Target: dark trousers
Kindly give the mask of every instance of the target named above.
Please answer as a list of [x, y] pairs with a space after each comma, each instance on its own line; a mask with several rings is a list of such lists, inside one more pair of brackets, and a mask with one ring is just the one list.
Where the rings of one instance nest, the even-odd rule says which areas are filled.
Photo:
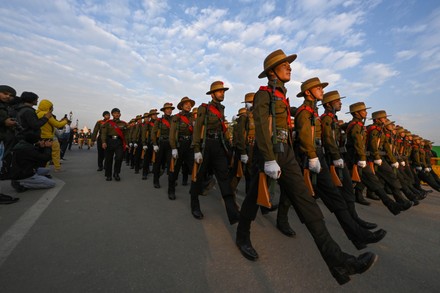
[[403, 202], [407, 200], [401, 192], [402, 186], [397, 176], [397, 169], [394, 168], [390, 166], [388, 162], [383, 158], [382, 163], [379, 167], [378, 165], [376, 173], [380, 179], [382, 179], [387, 185], [390, 189], [396, 201], [401, 202]]
[[228, 157], [220, 139], [206, 139], [205, 149], [203, 153], [203, 160], [197, 174], [197, 181], [191, 183], [191, 210], [200, 210], [200, 205], [198, 197], [202, 193], [204, 185], [205, 179], [207, 176], [208, 171], [212, 170], [217, 180], [225, 206], [229, 221], [232, 222], [238, 219], [238, 209], [235, 200], [235, 195], [231, 187], [228, 169]]
[[63, 138], [59, 139], [60, 147], [60, 158], [63, 159], [68, 146], [68, 136], [67, 138]]
[[[305, 223], [315, 242], [324, 260], [329, 268], [341, 265], [349, 256], [341, 251], [340, 247], [331, 237], [325, 225], [322, 213], [315, 199], [310, 196], [304, 182], [301, 170], [295, 158], [293, 150], [289, 145], [284, 144], [284, 153], [277, 153], [277, 161], [281, 168], [281, 175], [278, 181], [280, 187], [294, 207], [301, 221]], [[251, 221], [255, 220], [258, 209], [257, 203], [259, 175], [257, 176], [264, 166], [264, 158], [259, 152], [257, 143], [254, 148], [254, 158], [252, 166], [254, 176], [251, 181], [250, 188], [242, 205], [240, 213], [240, 221], [237, 230], [237, 240], [249, 239]]]
[[143, 175], [148, 175], [150, 172], [150, 166], [152, 158], [153, 152], [153, 147], [151, 143], [148, 143], [147, 146], [148, 147], [146, 151], [144, 153], [143, 163], [142, 165]]
[[103, 168], [104, 165], [103, 164], [105, 157], [105, 151], [102, 147], [102, 141], [100, 137], [99, 136], [96, 142], [96, 145], [98, 154], [97, 163], [98, 161], [98, 166], [99, 168]]
[[[113, 174], [119, 174], [121, 170], [121, 167], [123, 159], [123, 145], [122, 141], [118, 138], [119, 139], [115, 139], [107, 138], [107, 147], [105, 150], [105, 175], [106, 177], [110, 177], [112, 176], [112, 172], [113, 170]], [[113, 166], [113, 157], [114, 159], [114, 169]]]
[[427, 183], [430, 187], [438, 191], [440, 191], [440, 185], [439, 185], [431, 174], [430, 172], [426, 172], [423, 170], [418, 172], [417, 171], [418, 178], [423, 181]]
[[141, 142], [137, 142], [138, 147], [133, 147], [133, 152], [134, 168], [137, 173], [140, 169], [141, 161], [142, 150], [142, 146]]
[[194, 151], [191, 147], [192, 140], [180, 140], [179, 143], [180, 145], [178, 149], [178, 157], [175, 163], [174, 172], [169, 171], [168, 184], [168, 193], [175, 193], [175, 183], [178, 177], [181, 168], [185, 165], [188, 170], [192, 170], [194, 162]]
[[153, 167], [154, 183], [159, 183], [159, 179], [161, 170], [162, 167], [163, 169], [166, 165], [170, 166], [169, 165], [171, 158], [171, 149], [170, 145], [169, 140], [160, 140], [159, 145], [158, 143], [159, 148], [158, 152], [156, 154], [155, 162], [153, 163]]

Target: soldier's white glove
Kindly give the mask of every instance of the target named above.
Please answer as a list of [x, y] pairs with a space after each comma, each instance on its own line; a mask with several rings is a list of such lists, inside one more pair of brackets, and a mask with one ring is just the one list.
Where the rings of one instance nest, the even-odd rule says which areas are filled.
[[399, 163], [397, 162], [391, 164], [392, 167], [397, 169], [399, 167]]
[[337, 168], [342, 168], [344, 167], [344, 163], [343, 159], [339, 159], [337, 160], [333, 160], [333, 165]]
[[153, 148], [154, 152], [158, 152], [159, 148], [159, 146], [155, 145], [153, 145]]
[[361, 168], [365, 168], [367, 164], [366, 161], [358, 161], [357, 165]]
[[382, 162], [382, 160], [380, 159], [376, 160], [374, 160], [374, 164], [379, 165], [377, 166], [381, 166]]
[[430, 172], [430, 168], [426, 168], [423, 170], [427, 173]]
[[403, 162], [400, 162], [400, 165], [403, 167], [407, 166], [406, 165], [405, 161], [401, 161]]
[[422, 167], [420, 166], [419, 166], [415, 168], [417, 171], [422, 171]]
[[139, 144], [135, 143], [133, 144], [134, 148], [137, 148], [139, 146], [137, 145]]
[[321, 170], [321, 165], [318, 157], [317, 157], [308, 160], [309, 166], [309, 170], [315, 173], [319, 173]]
[[129, 147], [132, 147], [134, 145], [131, 143], [129, 143]]
[[172, 157], [175, 159], [177, 159], [178, 155], [178, 150], [176, 149], [172, 149]]
[[146, 146], [145, 144], [143, 147], [143, 150], [147, 150], [148, 148], [147, 144]]
[[264, 164], [264, 170], [265, 174], [271, 178], [276, 179], [278, 179], [279, 178], [281, 174], [281, 170], [280, 167], [276, 161], [277, 160], [272, 160], [274, 161], [266, 161]]
[[201, 152], [198, 152], [194, 154], [194, 159], [197, 164], [200, 164], [201, 163], [203, 159], [202, 154]]
[[249, 158], [247, 154], [243, 154], [245, 155], [241, 155], [240, 159], [243, 164], [247, 164], [247, 163], [249, 159]]

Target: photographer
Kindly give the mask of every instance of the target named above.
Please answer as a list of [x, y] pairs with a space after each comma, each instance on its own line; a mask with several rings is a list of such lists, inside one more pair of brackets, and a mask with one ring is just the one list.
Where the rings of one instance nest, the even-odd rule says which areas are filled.
[[17, 120], [22, 127], [23, 128], [19, 135], [19, 138], [23, 138], [26, 133], [31, 132], [36, 134], [39, 136], [41, 132], [41, 128], [52, 116], [52, 111], [49, 111], [43, 115], [39, 118], [35, 112], [33, 106], [38, 104], [39, 96], [32, 92], [23, 92], [20, 98], [23, 104], [17, 107]]
[[40, 140], [40, 136], [35, 133], [29, 132], [24, 135], [24, 137], [14, 146], [13, 151], [11, 170], [11, 186], [18, 192], [23, 192], [29, 189], [43, 189], [55, 187], [55, 181], [49, 178], [48, 179], [49, 169], [39, 167], [46, 164], [51, 158], [51, 154], [46, 152], [42, 152], [41, 149], [50, 148], [52, 143], [52, 140]]
[[[4, 167], [3, 166], [3, 162], [5, 151], [5, 140], [8, 135], [13, 129], [17, 124], [15, 120], [8, 116], [8, 105], [13, 98], [16, 94], [16, 92], [12, 87], [5, 85], [0, 85], [0, 168]], [[1, 186], [0, 189], [0, 204], [10, 204], [18, 201], [18, 198], [14, 198], [8, 195], [1, 193]]]

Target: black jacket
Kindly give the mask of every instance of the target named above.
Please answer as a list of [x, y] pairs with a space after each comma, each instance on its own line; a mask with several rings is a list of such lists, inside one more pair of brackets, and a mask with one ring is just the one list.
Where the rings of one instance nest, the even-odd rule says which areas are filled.
[[35, 109], [28, 105], [22, 104], [17, 107], [17, 120], [21, 127], [21, 138], [25, 136], [23, 135], [28, 132], [34, 132], [40, 135], [41, 131], [41, 126], [42, 126], [49, 121], [48, 120], [44, 115], [43, 117], [39, 119], [36, 114]]
[[12, 164], [10, 172], [11, 179], [16, 180], [29, 178], [35, 174], [38, 167], [43, 165], [47, 163], [51, 158], [51, 153], [43, 153], [39, 148], [32, 144], [24, 140], [20, 140], [12, 149], [13, 156], [12, 157]]

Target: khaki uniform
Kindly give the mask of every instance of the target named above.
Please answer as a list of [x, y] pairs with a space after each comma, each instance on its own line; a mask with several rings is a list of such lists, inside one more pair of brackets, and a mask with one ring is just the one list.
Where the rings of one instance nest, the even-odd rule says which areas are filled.
[[[102, 125], [101, 131], [102, 138], [102, 143], [106, 143], [107, 147], [105, 150], [105, 176], [108, 178], [112, 176], [112, 170], [113, 172], [113, 176], [120, 173], [123, 157], [124, 148], [126, 147], [126, 142], [125, 137], [128, 132], [128, 125], [126, 122], [119, 119], [113, 119]], [[124, 136], [120, 137], [116, 129], [119, 129]], [[116, 124], [116, 126], [112, 126], [112, 122]], [[113, 168], [113, 157], [115, 162]]]
[[159, 180], [161, 169], [165, 169], [170, 164], [171, 156], [171, 149], [169, 139], [171, 123], [172, 116], [167, 115], [163, 114], [162, 118], [157, 119], [151, 132], [151, 136], [152, 146], [156, 145], [160, 147], [156, 154], [156, 158], [153, 164], [153, 168], [154, 184], [156, 188], [160, 187]]
[[92, 137], [92, 142], [96, 142], [97, 149], [98, 153], [98, 169], [101, 170], [104, 168], [103, 163], [105, 156], [105, 151], [102, 147], [102, 138], [101, 140], [102, 132], [102, 126], [108, 121], [103, 119], [104, 120], [98, 120], [95, 125], [93, 130]]

